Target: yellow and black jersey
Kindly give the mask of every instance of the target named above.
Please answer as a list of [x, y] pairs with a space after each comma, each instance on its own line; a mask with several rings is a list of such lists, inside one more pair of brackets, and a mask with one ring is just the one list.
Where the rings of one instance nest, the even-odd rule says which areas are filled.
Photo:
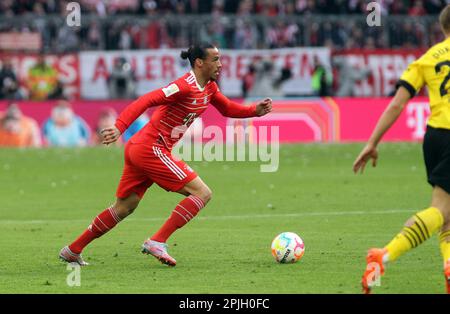
[[425, 84], [428, 88], [431, 112], [428, 123], [431, 127], [438, 128], [450, 129], [450, 38], [447, 39], [433, 46], [420, 58], [409, 65], [402, 75], [397, 85], [405, 87], [410, 93], [412, 98]]

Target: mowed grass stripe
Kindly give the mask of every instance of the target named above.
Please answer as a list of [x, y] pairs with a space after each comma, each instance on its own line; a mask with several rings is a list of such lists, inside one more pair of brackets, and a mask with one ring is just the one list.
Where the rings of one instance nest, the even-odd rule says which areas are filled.
[[[403, 209], [393, 209], [395, 210], [358, 211], [316, 212], [292, 213], [268, 214], [231, 215], [223, 216], [200, 216], [196, 217], [196, 220], [212, 220], [257, 219], [283, 218], [296, 217], [319, 216], [336, 216], [359, 215], [383, 215], [411, 213], [411, 210]], [[35, 224], [68, 223], [66, 222], [79, 223], [86, 222], [86, 220], [74, 219], [60, 219], [56, 220], [0, 220], [0, 224]], [[169, 217], [155, 217], [153, 218], [126, 218], [126, 221], [164, 221]]]

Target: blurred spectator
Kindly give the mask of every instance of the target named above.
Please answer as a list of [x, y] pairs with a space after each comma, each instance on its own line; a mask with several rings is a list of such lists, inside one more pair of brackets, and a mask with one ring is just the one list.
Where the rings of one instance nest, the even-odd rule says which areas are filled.
[[275, 67], [272, 61], [268, 59], [258, 61], [254, 65], [255, 72], [254, 77], [254, 82], [251, 88], [249, 89], [248, 94], [249, 97], [280, 97], [285, 96], [282, 90], [282, 83], [291, 77], [291, 71], [287, 68], [283, 68], [280, 72], [275, 71]]
[[116, 48], [122, 50], [127, 50], [140, 48], [140, 34], [141, 28], [139, 25], [132, 23], [120, 23], [116, 25], [117, 29], [112, 33], [118, 40]]
[[336, 56], [333, 59], [333, 66], [337, 69], [339, 86], [335, 96], [342, 97], [355, 96], [354, 93], [356, 83], [370, 76], [371, 74], [371, 70], [367, 68], [360, 69], [352, 66], [348, 63], [348, 59], [344, 57]]
[[210, 42], [215, 45], [219, 47], [226, 47], [224, 33], [224, 28], [221, 24], [216, 22], [212, 22], [204, 27], [200, 30], [200, 42]]
[[109, 77], [108, 78], [108, 83], [109, 97], [113, 99], [130, 99], [135, 98], [136, 94], [136, 80], [133, 69], [132, 70], [131, 65], [123, 56], [115, 60], [113, 68]]
[[239, 2], [238, 8], [236, 14], [239, 16], [243, 17], [248, 16], [252, 14], [253, 6], [253, 4], [251, 0], [243, 0]]
[[314, 0], [298, 0], [296, 5], [297, 9], [297, 12], [300, 14], [310, 14], [319, 13], [319, 9], [317, 8]]
[[90, 133], [89, 127], [81, 117], [75, 115], [70, 104], [65, 101], [60, 101], [53, 107], [50, 118], [44, 123], [43, 128], [44, 139], [45, 139], [47, 145], [51, 146], [66, 147], [77, 147], [89, 145]]
[[363, 48], [367, 50], [372, 50], [376, 49], [375, 40], [371, 37], [366, 37], [365, 39]]
[[146, 48], [153, 49], [155, 49], [160, 48], [161, 40], [162, 24], [157, 20], [151, 20], [145, 28], [144, 31], [146, 35]]
[[76, 27], [68, 26], [67, 24], [63, 24], [57, 29], [56, 42], [56, 46], [55, 50], [59, 53], [66, 53], [70, 52], [77, 51], [80, 45], [80, 35], [81, 27]]
[[413, 16], [421, 16], [426, 15], [427, 12], [426, 11], [423, 5], [423, 1], [421, 0], [415, 0], [413, 7], [410, 9], [409, 10], [408, 15]]
[[[109, 127], [114, 125], [117, 117], [118, 116], [116, 111], [112, 108], [104, 108], [100, 113], [97, 123], [95, 131], [92, 137], [92, 141], [94, 145], [98, 145], [102, 144], [102, 139], [101, 132], [104, 128]], [[122, 145], [122, 140], [120, 139], [113, 144], [113, 145], [118, 146]]]
[[81, 5], [83, 5], [83, 9], [89, 12], [91, 12], [95, 13], [101, 17], [105, 17], [106, 15], [106, 6], [104, 1], [100, 0], [81, 0]]
[[414, 23], [409, 21], [402, 24], [402, 29], [400, 29], [398, 34], [397, 41], [398, 39], [397, 44], [401, 46], [411, 48], [415, 46], [418, 46], [419, 42], [419, 41]]
[[294, 23], [288, 24], [281, 20], [278, 20], [273, 26], [268, 29], [266, 39], [269, 48], [273, 48], [292, 47], [296, 45], [296, 36], [299, 30], [298, 26]]
[[312, 84], [312, 89], [315, 96], [331, 96], [331, 88], [333, 79], [331, 71], [328, 71], [316, 55], [314, 58], [314, 70], [311, 78]]
[[133, 122], [123, 134], [122, 138], [124, 142], [127, 142], [131, 137], [142, 129], [150, 120], [148, 115], [145, 112]]
[[234, 34], [234, 49], [249, 49], [254, 48], [257, 43], [258, 39], [257, 31], [256, 26], [249, 22], [245, 22], [241, 19], [236, 20], [236, 30]]
[[92, 21], [88, 28], [86, 37], [87, 37], [85, 42], [87, 46], [88, 49], [96, 49], [101, 48], [102, 42], [100, 26], [99, 26], [98, 22], [94, 21]]
[[252, 89], [254, 84], [255, 76], [255, 66], [253, 63], [248, 66], [248, 70], [246, 74], [243, 77], [241, 86], [242, 92], [242, 97], [246, 98], [248, 94], [248, 91]]
[[52, 66], [46, 63], [43, 53], [38, 56], [37, 63], [32, 67], [29, 70], [28, 76], [27, 80], [29, 89], [29, 98], [33, 100], [42, 100], [58, 98], [62, 97], [63, 92], [62, 90], [62, 86], [58, 79], [58, 73], [56, 69]]
[[292, 73], [290, 68], [288, 67], [283, 67], [280, 72], [278, 77], [274, 80], [274, 86], [275, 90], [279, 90], [282, 95], [284, 96], [283, 92], [281, 92], [282, 88], [282, 84], [287, 80], [288, 80], [292, 77]]
[[349, 0], [347, 3], [348, 13], [353, 14], [363, 14], [365, 13], [366, 5], [366, 1], [364, 0]]
[[431, 26], [429, 31], [430, 41], [434, 43], [437, 43], [444, 40], [445, 38], [445, 37], [441, 29], [439, 22], [435, 21]]
[[7, 58], [3, 63], [1, 67], [0, 74], [0, 99], [22, 99], [19, 89], [19, 83], [13, 69], [11, 62]]
[[5, 147], [40, 147], [42, 143], [40, 132], [37, 122], [33, 119], [23, 115], [17, 104], [12, 103], [8, 107], [5, 113], [0, 113], [0, 146]]

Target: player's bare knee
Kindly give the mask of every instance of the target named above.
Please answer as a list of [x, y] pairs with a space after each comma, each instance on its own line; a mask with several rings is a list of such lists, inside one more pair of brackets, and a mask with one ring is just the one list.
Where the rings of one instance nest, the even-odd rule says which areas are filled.
[[135, 209], [136, 209], [138, 205], [140, 200], [138, 197], [131, 196], [125, 199], [117, 199], [116, 203], [113, 206], [119, 218], [123, 219], [133, 213]]
[[127, 208], [127, 211], [128, 215], [132, 214], [135, 210], [136, 209], [135, 205], [134, 207], [131, 207]]
[[126, 217], [127, 216], [127, 212], [122, 205], [117, 203], [113, 205], [113, 209], [116, 213], [118, 217], [122, 219]]
[[203, 201], [204, 200], [205, 205], [211, 200], [212, 196], [212, 192], [208, 187], [206, 191], [205, 192], [204, 197]]
[[212, 197], [212, 192], [210, 188], [206, 186], [203, 188], [195, 194], [194, 195], [198, 197], [202, 200], [205, 205], [210, 201]]
[[116, 205], [114, 208], [119, 218], [123, 219], [133, 213], [137, 206], [128, 204], [127, 205], [121, 204], [120, 205]]

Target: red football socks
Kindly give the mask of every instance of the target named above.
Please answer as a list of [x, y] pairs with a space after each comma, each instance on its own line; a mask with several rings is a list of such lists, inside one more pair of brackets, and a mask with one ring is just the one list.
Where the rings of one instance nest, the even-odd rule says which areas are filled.
[[76, 254], [80, 254], [81, 252], [90, 242], [106, 233], [118, 224], [121, 220], [118, 216], [112, 207], [110, 207], [102, 212], [96, 217], [88, 228], [68, 247], [72, 252]]
[[164, 224], [150, 239], [159, 242], [165, 243], [170, 236], [178, 229], [182, 227], [198, 214], [198, 213], [205, 205], [201, 198], [191, 195], [190, 196], [181, 201], [176, 207], [169, 218]]

